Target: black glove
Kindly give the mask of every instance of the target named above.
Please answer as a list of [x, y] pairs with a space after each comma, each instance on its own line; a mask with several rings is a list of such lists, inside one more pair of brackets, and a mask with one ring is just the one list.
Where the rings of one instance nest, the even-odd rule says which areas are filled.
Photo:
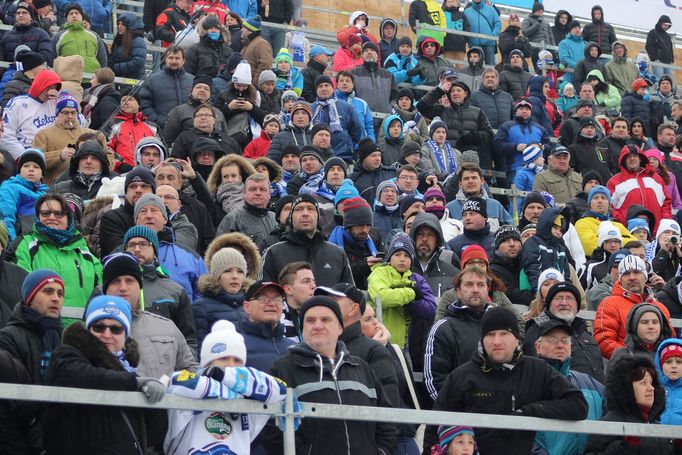
[[415, 298], [412, 302], [417, 301], [423, 298], [423, 294], [415, 283], [415, 287], [413, 289], [415, 293]]
[[426, 74], [426, 68], [422, 67], [417, 67], [417, 68], [419, 72], [419, 76], [423, 78], [425, 78]]
[[419, 68], [417, 67], [411, 69], [406, 72], [408, 78], [411, 78], [420, 73]]
[[224, 368], [216, 366], [213, 366], [204, 370], [203, 369], [202, 375], [208, 377], [209, 377], [219, 382], [222, 382], [224, 378], [225, 372]]
[[150, 31], [146, 33], [145, 34], [146, 39], [152, 43], [152, 45], [155, 41], [155, 37], [153, 32], [151, 31]]

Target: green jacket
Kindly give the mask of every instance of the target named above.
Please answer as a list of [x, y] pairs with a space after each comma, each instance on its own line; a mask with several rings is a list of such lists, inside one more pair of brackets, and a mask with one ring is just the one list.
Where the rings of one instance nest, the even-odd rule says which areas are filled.
[[[614, 58], [606, 64], [604, 74], [607, 83], [615, 86], [621, 96], [628, 91], [630, 91], [632, 82], [639, 77], [639, 71], [636, 63], [627, 61], [627, 47], [623, 57], [616, 57], [614, 52]], [[617, 41], [613, 43], [612, 48], [619, 44], [624, 46], [624, 43]]]
[[380, 264], [373, 267], [368, 279], [368, 291], [373, 305], [380, 295], [383, 312], [383, 323], [391, 334], [391, 340], [402, 348], [405, 346], [410, 318], [409, 314], [404, 310], [404, 306], [412, 302], [415, 298], [414, 282], [409, 278], [413, 273], [409, 270], [402, 274], [387, 264]]
[[72, 23], [65, 23], [64, 28], [65, 32], [59, 35], [58, 40], [55, 45], [57, 56], [62, 56], [81, 55], [84, 60], [84, 71], [92, 73], [101, 67], [100, 61], [97, 58], [99, 43], [95, 33], [84, 28], [82, 22], [74, 22]]
[[[597, 102], [600, 106], [606, 107], [606, 109], [620, 111], [621, 96], [617, 88], [611, 84], [607, 84], [607, 92], [602, 91], [598, 92], [595, 97]], [[589, 72], [587, 77], [594, 76], [598, 78], [601, 83], [605, 83], [604, 77], [601, 71], [596, 69]]]
[[[17, 265], [29, 272], [42, 268], [54, 270], [63, 278], [65, 284], [64, 305], [64, 312], [68, 314], [69, 309], [84, 309], [92, 292], [94, 287], [101, 283], [102, 273], [102, 266], [100, 260], [91, 253], [83, 236], [77, 230], [74, 240], [60, 248], [48, 237], [37, 232], [35, 228], [32, 233], [23, 237], [16, 250]], [[81, 318], [63, 317], [64, 326], [68, 326]]]

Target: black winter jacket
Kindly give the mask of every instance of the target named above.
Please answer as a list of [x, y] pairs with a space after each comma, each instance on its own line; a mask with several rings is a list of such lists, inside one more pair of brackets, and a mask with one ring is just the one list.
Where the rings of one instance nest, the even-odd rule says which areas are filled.
[[678, 294], [678, 286], [681, 281], [682, 283], [682, 276], [679, 276], [667, 282], [661, 290], [657, 292], [656, 299], [664, 305], [669, 310], [671, 318], [678, 319], [682, 317], [682, 302], [680, 302]]
[[90, 128], [96, 130], [103, 126], [105, 122], [113, 113], [118, 111], [120, 104], [121, 93], [116, 89], [113, 83], [101, 91], [98, 101], [91, 111], [91, 119]]
[[525, 97], [531, 75], [528, 71], [524, 71], [523, 68], [513, 67], [509, 65], [505, 65], [504, 70], [500, 74], [500, 81], [499, 83], [500, 89], [510, 94], [515, 101]]
[[269, 14], [265, 16], [265, 10], [261, 2], [258, 3], [258, 14], [263, 18], [267, 18], [267, 22], [270, 22], [280, 24], [288, 24], [291, 22], [293, 15], [293, 4], [292, 0], [274, 0], [269, 2]]
[[301, 96], [305, 99], [306, 102], [311, 103], [315, 102], [317, 99], [314, 83], [316, 78], [324, 74], [325, 66], [311, 58], [308, 62], [306, 68], [302, 69], [301, 73], [303, 77], [303, 87]]
[[[595, 42], [600, 48], [603, 54], [611, 54], [613, 41], [616, 41], [616, 37], [614, 27], [604, 21], [603, 9], [598, 4], [592, 7], [592, 22], [583, 27], [582, 36], [585, 42]], [[597, 21], [594, 17], [595, 10], [600, 10], [603, 16]]]
[[28, 274], [25, 270], [15, 264], [8, 262], [0, 254], [0, 328], [4, 327], [8, 322], [15, 307], [16, 303], [22, 300], [22, 294], [21, 290], [24, 279]]
[[[648, 137], [652, 137], [653, 130], [651, 132], [651, 115], [649, 106], [649, 102], [643, 99], [643, 96], [632, 92], [626, 92], [621, 99], [621, 115], [631, 121], [635, 117], [639, 117], [645, 122], [645, 126], [647, 130], [645, 133]], [[654, 133], [653, 137], [657, 136]]]
[[100, 236], [100, 241], [101, 257], [107, 256], [117, 248], [122, 245], [125, 234], [129, 228], [135, 225], [134, 214], [134, 206], [129, 203], [127, 198], [123, 206], [116, 209], [107, 211], [102, 217], [101, 221]]
[[165, 126], [167, 117], [173, 108], [184, 103], [190, 95], [192, 89], [193, 77], [191, 73], [182, 69], [178, 71], [173, 71], [166, 67], [162, 71], [158, 71], [151, 75], [147, 81], [140, 89], [140, 106], [148, 121], [156, 123], [162, 130]]
[[49, 67], [52, 67], [54, 57], [50, 35], [35, 22], [25, 25], [16, 25], [10, 30], [5, 32], [0, 40], [0, 55], [4, 61], [14, 62], [14, 54], [16, 47], [22, 44], [27, 45], [32, 51], [41, 55]]
[[[343, 342], [339, 340], [337, 344], [336, 357], [333, 363], [302, 343], [291, 347], [289, 354], [278, 359], [273, 366], [271, 373], [286, 382], [287, 386], [294, 388], [297, 396], [302, 401], [350, 405], [387, 407], [391, 406], [381, 385], [365, 361], [349, 354]], [[318, 454], [339, 455], [343, 454], [364, 455], [389, 454], [394, 453], [396, 441], [396, 430], [394, 425], [384, 423], [312, 419], [305, 419], [296, 432], [296, 452], [300, 454]], [[278, 434], [279, 444], [283, 439]], [[279, 453], [275, 450], [270, 453]]]
[[[110, 171], [108, 158], [100, 146], [89, 142], [80, 147], [72, 157], [69, 164], [68, 179], [59, 182], [54, 185], [55, 191], [62, 194], [69, 193], [73, 193], [85, 200], [90, 200], [95, 198], [102, 185], [101, 179], [104, 177], [112, 178], [119, 175], [111, 170]], [[89, 186], [85, 184], [78, 179], [78, 168], [80, 160], [87, 155], [93, 155], [97, 157], [102, 165], [102, 169], [100, 178]]]
[[505, 122], [512, 119], [513, 115], [514, 99], [510, 93], [500, 88], [492, 91], [484, 87], [482, 87], [471, 95], [471, 105], [475, 106], [481, 109], [489, 120], [490, 125], [493, 129], [497, 129]]
[[574, 224], [583, 216], [584, 212], [590, 209], [590, 207], [587, 202], [587, 197], [589, 193], [582, 191], [577, 193], [575, 197], [569, 200], [566, 204], [566, 208], [569, 219], [572, 225]]
[[[207, 138], [217, 141], [225, 155], [232, 153], [241, 154], [242, 149], [237, 142], [224, 131], [220, 132], [215, 128], [213, 133], [206, 133], [193, 127], [191, 130], [184, 131], [176, 138], [171, 151], [171, 156], [183, 159], [189, 159], [192, 155], [193, 147], [200, 138]], [[216, 155], [216, 161], [220, 157]]]
[[602, 182], [607, 182], [612, 176], [609, 164], [609, 157], [601, 153], [596, 145], [596, 137], [590, 138], [578, 134], [575, 142], [568, 147], [570, 154], [570, 165], [573, 170], [577, 172], [584, 173], [591, 170], [597, 171], [600, 175]]
[[[581, 83], [585, 81], [590, 71], [595, 70], [599, 70], [603, 75], [605, 72], [605, 66], [597, 60], [601, 54], [601, 50], [596, 42], [588, 42], [585, 47], [584, 54], [584, 59], [578, 62], [574, 70], [574, 86], [579, 87]], [[599, 48], [598, 57], [590, 57], [590, 49], [594, 47]]]
[[531, 53], [532, 51], [530, 42], [528, 38], [521, 34], [521, 28], [517, 26], [509, 25], [506, 29], [499, 34], [498, 46], [500, 50], [501, 57], [501, 62], [504, 66], [509, 63], [509, 56], [512, 50], [521, 50], [526, 58], [531, 57]]
[[301, 150], [303, 146], [312, 144], [310, 133], [310, 125], [300, 128], [290, 123], [284, 129], [272, 138], [271, 144], [266, 156], [281, 165], [282, 155], [282, 151], [285, 146], [290, 144], [294, 144]]
[[27, 77], [22, 71], [17, 71], [14, 75], [12, 79], [7, 83], [3, 92], [2, 101], [1, 105], [4, 107], [10, 99], [16, 96], [21, 95], [27, 94], [29, 90], [32, 83], [32, 80]]
[[662, 28], [662, 23], [671, 23], [670, 17], [666, 15], [662, 15], [659, 19], [654, 29], [650, 30], [647, 36], [645, 47], [650, 59], [652, 62], [659, 61], [663, 63], [672, 64], [674, 61], [674, 54], [671, 36]]
[[629, 143], [628, 139], [618, 139], [612, 136], [607, 136], [596, 143], [598, 149], [601, 154], [605, 155], [605, 160], [608, 164], [611, 175], [617, 174], [620, 170], [619, 159], [622, 148]]
[[[554, 24], [551, 28], [552, 33], [554, 38], [554, 42], [558, 45], [559, 42], [565, 38], [565, 37], [570, 31], [569, 25], [573, 19], [573, 17], [568, 11], [564, 10], [559, 10], [555, 16]], [[559, 18], [562, 14], [566, 14], [568, 17], [568, 22], [564, 25], [560, 25]], [[554, 54], [559, 54], [556, 50]]]
[[[203, 103], [190, 95], [185, 99], [187, 100], [184, 104], [180, 103], [175, 105], [172, 110], [168, 112], [163, 131], [163, 138], [169, 146], [174, 143], [177, 138], [182, 132], [190, 130], [194, 128], [194, 112], [197, 107]], [[214, 106], [212, 110], [215, 116], [215, 131], [222, 132], [227, 130], [227, 125], [223, 113]]]
[[531, 290], [520, 290], [520, 279], [521, 265], [520, 256], [514, 259], [508, 259], [495, 252], [490, 261], [490, 269], [504, 284], [506, 288], [505, 293], [513, 305], [520, 305], [529, 306], [531, 301], [536, 297]]
[[185, 70], [189, 73], [195, 76], [200, 75], [206, 75], [212, 78], [217, 77], [218, 73], [223, 70], [228, 59], [234, 52], [224, 40], [221, 34], [218, 41], [212, 41], [207, 34], [200, 38], [199, 42], [191, 46], [186, 52], [185, 59]]
[[[216, 235], [215, 227], [207, 205], [196, 197], [190, 195], [184, 192], [180, 192], [180, 199], [182, 204], [180, 212], [187, 216], [188, 220], [197, 228], [198, 238], [197, 247], [199, 254], [203, 255], [204, 252]], [[196, 179], [201, 179], [204, 186], [203, 180], [198, 173]], [[207, 195], [210, 194], [206, 188]]]
[[[524, 416], [568, 420], [581, 420], [587, 417], [588, 407], [582, 393], [543, 360], [525, 356], [521, 352], [517, 352], [509, 364], [493, 364], [488, 362], [486, 355], [478, 350], [471, 360], [450, 374], [441, 388], [433, 410], [507, 415], [516, 412]], [[532, 449], [535, 432], [526, 432], [511, 430], [495, 430], [476, 428], [476, 439], [479, 451], [484, 454], [528, 455]]]
[[[43, 450], [42, 446], [41, 427], [33, 421], [32, 416], [27, 411], [26, 403], [19, 402], [12, 400], [1, 400], [0, 405], [0, 439], [3, 445], [3, 451], [8, 454], [19, 455], [28, 455], [39, 454]], [[20, 361], [5, 350], [0, 350], [0, 383], [29, 384], [30, 380], [28, 373]]]
[[384, 166], [383, 165], [373, 171], [365, 170], [361, 163], [356, 165], [350, 177], [359, 193], [370, 205], [374, 204], [377, 186], [384, 181], [388, 180], [395, 177], [395, 168]]

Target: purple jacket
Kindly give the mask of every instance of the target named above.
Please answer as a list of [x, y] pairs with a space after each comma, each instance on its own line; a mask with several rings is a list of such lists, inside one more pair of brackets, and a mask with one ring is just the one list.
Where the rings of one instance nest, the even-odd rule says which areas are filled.
[[428, 321], [433, 321], [436, 310], [436, 299], [429, 285], [424, 277], [416, 273], [412, 273], [410, 277], [411, 280], [415, 281], [415, 290], [417, 297], [414, 301], [405, 306], [405, 308], [413, 318], [416, 317]]

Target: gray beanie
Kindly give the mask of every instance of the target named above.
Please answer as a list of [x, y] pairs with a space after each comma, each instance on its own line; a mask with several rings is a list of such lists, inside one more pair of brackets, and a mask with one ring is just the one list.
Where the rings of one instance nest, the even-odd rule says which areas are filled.
[[261, 73], [260, 73], [258, 81], [258, 87], [259, 87], [264, 83], [269, 81], [274, 82], [276, 83], [277, 79], [275, 73], [271, 70], [266, 70]]
[[134, 209], [134, 219], [136, 223], [139, 214], [143, 207], [150, 206], [155, 206], [161, 211], [167, 221], [168, 219], [168, 215], [167, 210], [161, 198], [153, 193], [149, 193], [142, 196], [136, 203]]
[[461, 163], [466, 163], [466, 162], [475, 164], [480, 167], [480, 161], [479, 157], [478, 152], [477, 152], [473, 150], [467, 150], [462, 152], [461, 157]]
[[232, 268], [238, 268], [242, 270], [246, 276], [248, 269], [247, 263], [244, 257], [240, 252], [233, 248], [228, 247], [220, 250], [212, 256], [209, 268], [210, 274], [216, 277], [220, 277], [224, 272]]

